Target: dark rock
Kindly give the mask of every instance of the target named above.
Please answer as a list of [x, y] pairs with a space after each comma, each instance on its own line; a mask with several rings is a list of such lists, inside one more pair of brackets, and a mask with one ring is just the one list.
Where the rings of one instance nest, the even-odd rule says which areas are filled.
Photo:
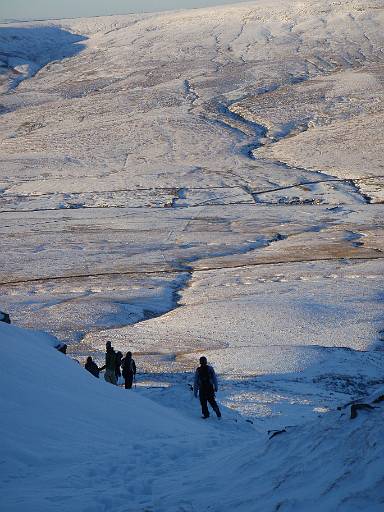
[[354, 420], [357, 416], [357, 411], [360, 410], [372, 410], [375, 408], [371, 406], [371, 405], [363, 403], [358, 403], [351, 405], [351, 414], [350, 418]]
[[10, 324], [11, 323], [9, 314], [4, 312], [0, 311], [0, 321]]
[[285, 433], [288, 431], [285, 429], [281, 430], [272, 430], [268, 431], [269, 439], [273, 439], [272, 438], [283, 433]]
[[66, 354], [67, 350], [67, 344], [63, 343], [60, 343], [54, 347], [60, 352], [64, 354]]

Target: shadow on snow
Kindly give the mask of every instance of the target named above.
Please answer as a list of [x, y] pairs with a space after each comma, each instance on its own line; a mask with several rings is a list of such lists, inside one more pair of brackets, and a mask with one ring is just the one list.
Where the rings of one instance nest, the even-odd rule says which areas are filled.
[[9, 74], [9, 85], [11, 89], [15, 88], [22, 80], [32, 77], [43, 67], [50, 63], [72, 57], [80, 53], [85, 47], [81, 42], [88, 38], [78, 34], [74, 34], [57, 26], [41, 26], [27, 27], [4, 27], [0, 28], [0, 75]]

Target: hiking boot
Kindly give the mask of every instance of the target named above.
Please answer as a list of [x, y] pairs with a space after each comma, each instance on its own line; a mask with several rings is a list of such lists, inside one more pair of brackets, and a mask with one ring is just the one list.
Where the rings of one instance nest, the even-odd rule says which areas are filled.
[[208, 419], [209, 418], [209, 414], [208, 416], [201, 416], [202, 419]]

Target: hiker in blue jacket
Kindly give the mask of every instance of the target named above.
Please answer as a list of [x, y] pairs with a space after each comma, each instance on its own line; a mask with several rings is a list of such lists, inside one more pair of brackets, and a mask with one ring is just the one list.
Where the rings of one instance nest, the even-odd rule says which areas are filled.
[[215, 399], [215, 393], [218, 389], [218, 384], [216, 375], [213, 367], [207, 364], [207, 358], [203, 355], [200, 359], [200, 366], [196, 369], [194, 383], [194, 396], [197, 397], [199, 395], [202, 411], [202, 418], [205, 419], [209, 417], [208, 403], [209, 403], [219, 419], [221, 417], [221, 413]]

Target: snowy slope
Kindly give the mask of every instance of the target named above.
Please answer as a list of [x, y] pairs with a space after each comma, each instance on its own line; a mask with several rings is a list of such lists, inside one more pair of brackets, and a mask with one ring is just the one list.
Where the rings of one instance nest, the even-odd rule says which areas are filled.
[[[163, 452], [174, 436], [175, 445], [184, 444], [190, 448], [204, 432], [201, 425], [186, 420], [171, 410], [167, 410], [134, 393], [127, 393], [93, 377], [76, 363], [48, 345], [44, 336], [1, 323], [0, 328], [2, 370], [0, 379], [2, 420], [1, 425], [2, 452], [1, 457], [1, 477], [4, 490], [1, 494], [2, 510], [64, 510], [85, 510], [88, 499], [98, 499], [93, 494], [114, 484], [107, 480], [108, 467], [111, 472], [109, 479], [115, 480], [117, 471], [129, 479], [145, 461], [154, 456], [156, 450]], [[53, 495], [67, 490], [67, 498]], [[104, 484], [102, 474], [98, 474], [103, 467], [106, 472]], [[16, 497], [15, 491], [22, 488], [23, 492]], [[76, 495], [76, 487], [80, 494], [86, 493], [82, 498]]]
[[356, 420], [348, 420], [348, 411], [330, 413], [304, 426], [287, 428], [287, 432], [268, 439], [266, 432], [241, 428], [241, 424], [234, 424], [225, 412], [223, 422], [206, 422], [190, 417], [180, 401], [178, 413], [155, 404], [134, 391], [129, 392], [95, 379], [77, 364], [49, 346], [43, 336], [0, 323], [2, 373], [0, 378], [1, 436], [3, 446], [0, 461], [1, 509], [8, 512], [30, 511], [95, 511], [112, 510], [118, 512], [208, 510], [219, 512], [263, 510], [302, 511], [380, 511], [384, 501], [382, 488], [383, 472], [383, 407], [380, 403], [373, 412], [360, 412]]

